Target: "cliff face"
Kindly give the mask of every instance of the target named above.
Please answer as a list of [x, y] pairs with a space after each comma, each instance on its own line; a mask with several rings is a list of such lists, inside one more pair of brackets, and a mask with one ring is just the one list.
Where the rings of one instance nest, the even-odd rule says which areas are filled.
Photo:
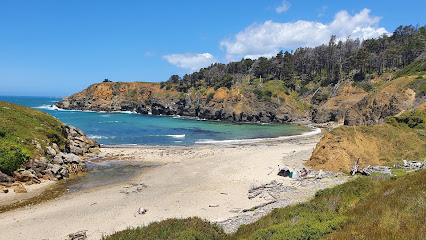
[[312, 116], [312, 120], [317, 123], [322, 123], [331, 121], [336, 122], [343, 120], [347, 111], [354, 105], [364, 98], [368, 94], [360, 88], [353, 87], [351, 81], [345, 81], [336, 86], [331, 90], [332, 94], [329, 99], [319, 106], [313, 109]]
[[228, 89], [224, 88], [215, 89], [211, 88], [190, 89], [185, 93], [170, 89], [160, 88], [160, 84], [156, 83], [128, 82], [105, 82], [92, 85], [80, 92], [63, 99], [55, 104], [58, 108], [78, 110], [107, 111], [135, 111], [142, 114], [165, 115], [176, 115], [196, 117], [211, 120], [218, 120], [242, 122], [287, 122], [304, 119], [309, 115], [308, 111], [301, 109], [300, 104], [288, 95], [284, 94], [276, 96], [272, 96], [267, 99], [259, 98], [251, 92], [245, 92], [237, 88]]
[[362, 125], [372, 125], [382, 123], [386, 117], [398, 114], [406, 110], [414, 108], [425, 101], [425, 97], [416, 93], [416, 89], [410, 87], [417, 81], [415, 75], [410, 77], [402, 77], [386, 83], [380, 88], [361, 99], [361, 100], [352, 106], [345, 114], [345, 125], [353, 126]]

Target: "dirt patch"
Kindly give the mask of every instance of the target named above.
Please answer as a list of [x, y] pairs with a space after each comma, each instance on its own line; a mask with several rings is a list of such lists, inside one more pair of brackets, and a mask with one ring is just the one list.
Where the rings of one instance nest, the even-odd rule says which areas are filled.
[[322, 169], [328, 171], [344, 171], [349, 172], [355, 161], [360, 158], [360, 167], [371, 165], [391, 165], [397, 161], [404, 159], [409, 160], [422, 160], [426, 155], [426, 137], [419, 134], [415, 131], [394, 127], [388, 124], [381, 124], [373, 126], [342, 126], [327, 133], [317, 145], [307, 165], [312, 167], [317, 170]]

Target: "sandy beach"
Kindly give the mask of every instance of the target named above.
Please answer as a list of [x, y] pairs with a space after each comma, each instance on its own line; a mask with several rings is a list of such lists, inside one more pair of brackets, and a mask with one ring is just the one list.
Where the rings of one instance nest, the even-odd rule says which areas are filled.
[[[68, 194], [53, 200], [0, 214], [0, 225], [2, 229], [0, 239], [65, 239], [69, 234], [83, 230], [87, 232], [88, 239], [99, 239], [103, 236], [131, 227], [146, 225], [154, 221], [159, 221], [169, 218], [180, 218], [196, 216], [221, 224], [228, 232], [233, 231], [238, 221], [246, 221], [257, 218], [268, 211], [265, 207], [248, 213], [242, 211], [274, 200], [280, 207], [305, 200], [312, 196], [316, 191], [345, 181], [346, 177], [330, 177], [308, 182], [277, 176], [278, 165], [292, 169], [302, 169], [322, 135], [315, 135], [279, 141], [236, 145], [173, 147], [133, 147], [101, 148], [100, 156], [108, 160], [154, 162], [162, 164], [128, 181]], [[287, 187], [288, 191], [277, 196], [262, 194], [251, 199], [247, 196], [250, 188], [275, 181], [277, 183]], [[137, 214], [140, 206], [148, 210], [145, 214]], [[226, 219], [237, 219], [232, 224]], [[268, 207], [273, 208], [274, 203]]]

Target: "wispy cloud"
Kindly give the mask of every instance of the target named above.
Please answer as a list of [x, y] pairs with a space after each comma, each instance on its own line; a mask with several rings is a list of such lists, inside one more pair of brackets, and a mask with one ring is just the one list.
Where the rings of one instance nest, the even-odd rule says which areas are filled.
[[326, 11], [328, 7], [329, 6], [324, 6], [326, 5], [322, 6], [318, 11], [317, 9], [318, 12], [317, 17], [323, 17], [324, 16]]
[[280, 6], [279, 6], [275, 9], [277, 13], [281, 13], [287, 11], [291, 6], [291, 4], [285, 0], [283, 0]]
[[148, 57], [152, 57], [155, 56], [155, 53], [148, 51], [143, 54]]
[[279, 22], [267, 21], [262, 24], [252, 24], [242, 31], [236, 34], [233, 38], [221, 40], [220, 46], [226, 49], [227, 60], [236, 60], [242, 57], [249, 58], [256, 58], [260, 56], [272, 57], [281, 49], [295, 49], [298, 47], [312, 47], [320, 45], [329, 41], [331, 35], [335, 35], [339, 39], [345, 39], [349, 34], [353, 38], [367, 39], [379, 36], [389, 32], [384, 28], [379, 28], [378, 24], [381, 18], [374, 16], [370, 16], [370, 9], [364, 9], [352, 16], [346, 11], [340, 11], [334, 16], [334, 20], [330, 23], [324, 24], [320, 22], [300, 20], [296, 22], [287, 22], [283, 23]]
[[196, 54], [190, 53], [187, 53], [183, 54], [172, 54], [163, 56], [163, 59], [167, 60], [170, 63], [180, 68], [188, 69], [192, 71], [195, 71], [208, 66], [215, 62], [216, 62], [216, 60], [212, 54], [208, 53]]

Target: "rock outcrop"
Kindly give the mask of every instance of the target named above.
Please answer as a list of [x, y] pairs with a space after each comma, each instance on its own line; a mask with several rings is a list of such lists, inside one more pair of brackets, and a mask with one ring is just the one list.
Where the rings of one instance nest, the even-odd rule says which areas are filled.
[[67, 140], [65, 147], [61, 150], [55, 143], [47, 144], [44, 149], [37, 140], [33, 140], [33, 143], [38, 151], [42, 153], [40, 157], [30, 159], [24, 163], [22, 167], [13, 172], [13, 177], [0, 172], [0, 182], [23, 182], [40, 183], [42, 179], [55, 180], [60, 180], [66, 178], [71, 174], [87, 171], [87, 167], [85, 162], [82, 159], [98, 152], [99, 150], [99, 144], [95, 141], [87, 138], [85, 134], [79, 129], [72, 126], [65, 125], [63, 128], [63, 135]]
[[296, 101], [288, 95], [273, 97], [267, 100], [260, 99], [250, 92], [244, 92], [240, 89], [232, 89], [220, 88], [216, 90], [212, 88], [203, 90], [191, 89], [185, 93], [176, 91], [171, 89], [160, 88], [160, 84], [156, 83], [126, 82], [105, 82], [103, 83], [93, 84], [83, 91], [65, 98], [55, 104], [59, 108], [75, 110], [108, 111], [133, 111], [141, 114], [164, 115], [176, 115], [194, 117], [210, 120], [218, 120], [240, 122], [289, 122], [304, 119], [309, 116], [309, 112], [300, 110], [297, 106]]
[[360, 88], [353, 87], [351, 81], [348, 81], [340, 83], [333, 88], [332, 93], [329, 99], [322, 104], [312, 110], [312, 121], [316, 123], [334, 122], [338, 122], [344, 119], [347, 111], [356, 104], [368, 94]]
[[405, 77], [394, 80], [388, 83], [382, 88], [366, 96], [357, 103], [352, 106], [345, 114], [344, 124], [349, 126], [370, 125], [380, 124], [389, 116], [393, 116], [402, 112], [416, 107], [426, 100], [424, 97], [420, 100], [415, 91], [408, 86], [416, 76], [411, 77]]
[[64, 127], [64, 135], [68, 140], [69, 144], [65, 147], [66, 152], [82, 156], [86, 154], [90, 154], [95, 152], [98, 151], [99, 145], [97, 142], [91, 139], [87, 138], [87, 137], [84, 132], [79, 129], [68, 125]]

